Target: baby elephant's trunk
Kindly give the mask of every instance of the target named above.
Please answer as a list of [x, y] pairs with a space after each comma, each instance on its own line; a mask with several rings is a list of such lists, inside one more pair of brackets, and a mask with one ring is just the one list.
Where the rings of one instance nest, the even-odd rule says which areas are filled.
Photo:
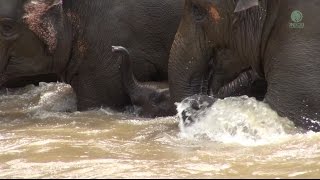
[[138, 83], [133, 74], [132, 68], [131, 67], [131, 63], [129, 53], [127, 49], [121, 46], [112, 46], [112, 52], [120, 54], [121, 61], [120, 72], [121, 70], [122, 82], [124, 89], [125, 87], [125, 92], [131, 96], [134, 92], [134, 91], [140, 87], [139, 83]]
[[122, 83], [126, 93], [130, 96], [131, 102], [135, 105], [140, 107], [141, 109], [140, 115], [146, 117], [154, 117], [167, 116], [174, 115], [176, 111], [173, 103], [171, 103], [170, 96], [168, 88], [164, 89], [159, 89], [155, 83], [148, 82], [143, 84], [137, 81], [133, 73], [129, 52], [126, 48], [119, 46], [112, 46], [112, 52], [120, 54], [121, 63], [120, 68], [122, 79]]

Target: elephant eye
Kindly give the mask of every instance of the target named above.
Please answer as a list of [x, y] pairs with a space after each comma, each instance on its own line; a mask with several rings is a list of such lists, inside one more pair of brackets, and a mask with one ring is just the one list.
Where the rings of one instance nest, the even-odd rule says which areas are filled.
[[203, 8], [198, 5], [194, 4], [192, 4], [192, 12], [194, 17], [196, 21], [200, 21], [202, 20], [206, 17], [207, 13], [207, 11]]
[[17, 37], [17, 26], [15, 22], [13, 20], [9, 19], [0, 19], [0, 30], [1, 38], [8, 40], [9, 39], [13, 39]]

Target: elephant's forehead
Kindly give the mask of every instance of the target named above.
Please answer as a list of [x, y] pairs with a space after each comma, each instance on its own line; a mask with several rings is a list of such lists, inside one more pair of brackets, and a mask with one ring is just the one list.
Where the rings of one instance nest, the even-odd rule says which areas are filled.
[[23, 0], [0, 0], [0, 17], [4, 17], [11, 18], [13, 19], [18, 17], [22, 9]]
[[209, 10], [210, 14], [212, 18], [216, 23], [220, 21], [219, 20], [221, 19], [219, 12], [214, 4], [211, 4]]

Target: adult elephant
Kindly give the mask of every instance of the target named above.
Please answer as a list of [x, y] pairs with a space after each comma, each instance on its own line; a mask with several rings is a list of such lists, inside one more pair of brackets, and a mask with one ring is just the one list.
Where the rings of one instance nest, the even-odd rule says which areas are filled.
[[160, 81], [167, 80], [167, 71], [169, 52], [176, 31], [178, 27], [183, 8], [183, 0], [93, 0], [63, 0], [0, 0], [0, 86], [17, 78], [33, 76], [44, 74], [55, 74], [63, 81], [71, 85], [76, 94], [78, 111], [96, 107], [107, 106], [116, 109], [121, 109], [125, 106], [130, 104], [130, 99], [123, 90], [117, 57], [111, 51], [111, 45], [121, 44], [127, 47], [132, 53], [132, 59], [134, 63], [134, 73], [140, 81]]
[[[239, 75], [248, 72], [252, 72], [267, 82], [265, 101], [282, 116], [285, 116], [292, 120], [295, 124], [308, 130], [319, 131], [320, 127], [319, 123], [320, 119], [319, 109], [320, 105], [320, 30], [320, 18], [318, 14], [320, 4], [319, 0], [259, 0], [186, 0], [183, 17], [181, 22], [172, 47], [169, 62], [169, 76], [170, 92], [173, 102], [178, 102], [191, 95], [201, 93], [208, 94], [208, 88], [214, 96], [225, 97], [225, 92], [241, 86], [242, 81]], [[218, 55], [226, 50], [235, 57], [227, 61], [219, 61]]]

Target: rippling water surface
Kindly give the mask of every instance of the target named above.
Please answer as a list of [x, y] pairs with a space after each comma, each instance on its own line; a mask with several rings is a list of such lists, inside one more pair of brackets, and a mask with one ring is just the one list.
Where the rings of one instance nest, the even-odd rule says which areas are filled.
[[[85, 112], [75, 112], [75, 106], [76, 100], [71, 88], [67, 85], [59, 83], [41, 83], [39, 87], [29, 86], [20, 89], [0, 90], [0, 178], [304, 178], [320, 178], [320, 134], [311, 132], [301, 133], [286, 118], [281, 118], [265, 104], [248, 97], [228, 98], [217, 102], [202, 116], [195, 125], [184, 129], [180, 124], [178, 116], [165, 118], [149, 119], [139, 118], [129, 113], [119, 113], [103, 108]], [[178, 110], [182, 109], [187, 104], [179, 104]]]

